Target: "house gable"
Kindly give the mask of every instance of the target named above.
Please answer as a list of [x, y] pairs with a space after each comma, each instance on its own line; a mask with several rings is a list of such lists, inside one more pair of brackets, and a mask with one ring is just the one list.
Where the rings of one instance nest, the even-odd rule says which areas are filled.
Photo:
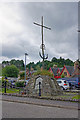
[[61, 72], [62, 71], [58, 68], [50, 68], [49, 71], [54, 74], [52, 75], [55, 77], [59, 77]]
[[70, 74], [65, 65], [64, 66], [61, 73], [60, 72], [60, 77], [63, 73], [66, 77], [70, 77]]

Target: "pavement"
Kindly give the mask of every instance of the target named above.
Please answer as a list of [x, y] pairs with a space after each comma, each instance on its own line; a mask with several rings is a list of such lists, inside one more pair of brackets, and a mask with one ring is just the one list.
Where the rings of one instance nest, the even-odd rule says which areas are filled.
[[66, 109], [64, 108], [69, 109], [73, 109], [80, 110], [79, 106], [80, 106], [78, 102], [72, 102], [66, 101], [52, 100], [41, 99], [28, 97], [20, 97], [12, 96], [2, 95], [2, 100], [0, 96], [0, 100], [4, 101], [13, 102], [27, 104], [31, 104], [40, 106], [44, 106], [53, 107], [63, 108]]

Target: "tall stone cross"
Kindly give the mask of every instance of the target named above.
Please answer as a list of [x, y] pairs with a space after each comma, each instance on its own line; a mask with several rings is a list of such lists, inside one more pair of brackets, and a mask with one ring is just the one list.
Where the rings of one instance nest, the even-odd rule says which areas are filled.
[[45, 47], [45, 46], [43, 42], [43, 28], [45, 28], [50, 30], [52, 29], [48, 27], [43, 25], [43, 15], [42, 18], [42, 24], [39, 24], [34, 22], [35, 25], [41, 26], [42, 34], [42, 42], [41, 46], [42, 52], [42, 56], [40, 52], [39, 53], [40, 56], [43, 60], [44, 63], [44, 60], [48, 58], [48, 53], [46, 57], [44, 53]]

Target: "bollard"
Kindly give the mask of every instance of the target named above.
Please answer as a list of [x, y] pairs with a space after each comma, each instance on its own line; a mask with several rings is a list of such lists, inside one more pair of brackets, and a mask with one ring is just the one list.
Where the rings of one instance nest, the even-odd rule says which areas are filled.
[[6, 80], [5, 82], [5, 94], [6, 92]]
[[41, 82], [39, 82], [39, 96], [41, 96]]

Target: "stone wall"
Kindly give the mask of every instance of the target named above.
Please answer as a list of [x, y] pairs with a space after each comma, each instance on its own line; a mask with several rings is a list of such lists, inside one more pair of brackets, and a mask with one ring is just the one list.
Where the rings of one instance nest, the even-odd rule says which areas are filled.
[[[41, 95], [44, 96], [51, 96], [55, 95], [62, 94], [62, 92], [58, 84], [55, 79], [54, 79], [49, 76], [42, 75], [38, 75], [36, 76], [31, 76], [31, 78], [26, 87], [26, 91], [28, 95], [37, 95], [38, 97], [39, 93], [39, 82], [42, 82], [41, 83]], [[40, 78], [40, 81], [39, 80]]]

